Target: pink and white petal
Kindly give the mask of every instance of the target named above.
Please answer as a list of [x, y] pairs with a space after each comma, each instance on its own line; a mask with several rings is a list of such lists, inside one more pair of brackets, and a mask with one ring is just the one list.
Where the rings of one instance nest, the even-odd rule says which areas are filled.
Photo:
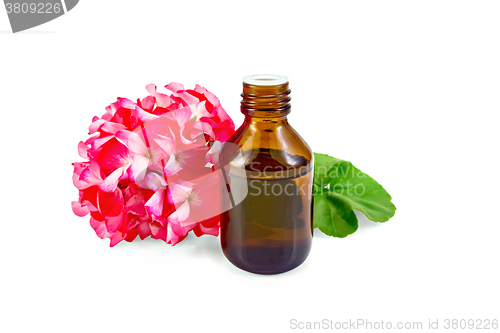
[[200, 85], [196, 85], [195, 91], [199, 92], [204, 94], [204, 95], [207, 99], [214, 107], [214, 108], [219, 106], [220, 105], [220, 101], [219, 100], [215, 95], [208, 91], [204, 88], [199, 86]]
[[171, 227], [173, 226], [169, 223], [167, 227], [167, 233], [166, 242], [167, 244], [171, 244], [173, 246], [175, 245], [185, 237], [185, 235], [180, 235], [173, 231], [177, 229]]
[[137, 106], [135, 109], [137, 117], [143, 122], [147, 122], [152, 120], [158, 118], [158, 116], [150, 113]]
[[193, 126], [195, 123], [188, 121], [194, 116], [196, 116], [191, 110], [190, 108], [177, 109], [175, 114], [178, 122], [179, 128], [177, 135], [180, 136], [182, 143], [187, 144], [191, 144], [193, 137], [201, 134], [201, 130], [196, 133], [192, 133], [192, 131], [195, 127]]
[[96, 138], [93, 142], [93, 144], [92, 148], [94, 151], [101, 147], [103, 145], [114, 137], [113, 135], [108, 135], [101, 138]]
[[222, 147], [222, 143], [219, 141], [215, 141], [212, 145], [207, 153], [206, 157], [206, 161], [214, 165], [218, 165], [220, 160], [220, 156]]
[[71, 206], [72, 204], [72, 209], [75, 215], [82, 217], [88, 214], [89, 212], [89, 210], [85, 204], [75, 201], [72, 201]]
[[193, 185], [191, 183], [184, 181], [179, 181], [178, 183], [170, 185], [168, 191], [168, 200], [170, 204], [175, 205], [182, 203], [187, 200], [193, 189]]
[[82, 141], [80, 141], [78, 145], [78, 150], [79, 156], [85, 159], [88, 159], [88, 155], [87, 153], [89, 148], [87, 144], [86, 144]]
[[170, 234], [171, 238], [171, 244], [174, 245], [179, 242], [182, 241], [195, 226], [196, 225], [194, 225], [187, 227], [181, 227], [179, 223], [168, 223], [169, 228], [168, 230]]
[[116, 132], [120, 130], [124, 130], [126, 127], [122, 124], [117, 123], [108, 121], [106, 121], [101, 127], [100, 129], [104, 132], [111, 134], [115, 134]]
[[156, 94], [157, 86], [153, 84], [148, 84], [146, 87], [146, 89], [150, 95], [155, 96]]
[[116, 112], [120, 107], [121, 101], [122, 98], [118, 98], [117, 101], [111, 104], [107, 107], [104, 109], [106, 109], [106, 113], [103, 115], [102, 119], [106, 120], [108, 121], [112, 119]]
[[184, 101], [186, 105], [192, 106], [192, 108], [199, 103], [200, 103], [200, 99], [195, 96], [194, 96], [187, 91], [185, 90], [183, 91], [178, 91], [175, 93], [173, 94], [179, 97]]
[[93, 147], [94, 141], [99, 138], [99, 134], [97, 135], [95, 135], [90, 137], [84, 142], [85, 144], [90, 146]]
[[74, 186], [78, 188], [78, 189], [82, 189], [80, 187], [87, 185], [85, 184], [87, 183], [80, 181], [81, 173], [89, 166], [89, 162], [76, 162], [71, 164], [74, 166], [74, 169], [72, 178]]
[[161, 225], [157, 223], [149, 223], [150, 231], [151, 229], [151, 234], [157, 236], [161, 228]]
[[184, 86], [182, 84], [173, 82], [165, 86], [165, 88], [175, 93], [179, 91], [180, 91], [184, 90]]
[[142, 240], [151, 235], [152, 231], [151, 233], [150, 223], [148, 222], [142, 222], [144, 223], [140, 223], [137, 227], [137, 229], [139, 236], [141, 239]]
[[110, 174], [104, 181], [99, 184], [99, 189], [105, 192], [111, 192], [115, 191], [118, 183], [126, 174], [126, 172], [128, 168], [128, 166], [124, 166], [117, 169]]
[[77, 179], [79, 179], [79, 177], [82, 171], [88, 167], [89, 167], [90, 163], [89, 161], [84, 161], [86, 162], [76, 162], [72, 163], [72, 166], [74, 166], [74, 175], [72, 176], [78, 176]]
[[118, 232], [114, 234], [110, 237], [110, 247], [113, 247], [120, 242], [125, 239], [122, 234], [121, 232]]
[[157, 134], [157, 138], [154, 138], [154, 140], [160, 147], [166, 155], [170, 156], [177, 153], [177, 149], [176, 144], [173, 138]]
[[204, 122], [205, 121], [200, 121], [193, 125], [194, 127], [198, 129], [202, 132], [207, 134], [212, 138], [216, 138], [216, 136], [210, 123]]
[[131, 180], [137, 182], [135, 183], [139, 183], [143, 182], [146, 175], [149, 164], [149, 160], [147, 157], [140, 155], [134, 155], [134, 160], [130, 168], [132, 176]]
[[188, 107], [178, 108], [175, 112], [176, 119], [179, 126], [182, 129], [185, 124], [194, 116], [192, 108]]
[[163, 168], [163, 166], [166, 162], [164, 161], [168, 160], [169, 156], [167, 155], [160, 149], [159, 148], [154, 150], [151, 147], [152, 160], [151, 158], [149, 168], [156, 171], [162, 172]]
[[142, 137], [136, 132], [130, 132], [127, 139], [127, 143], [126, 145], [133, 154], [143, 155], [149, 152], [148, 148], [145, 143]]
[[194, 91], [195, 91], [201, 94], [205, 94], [207, 91], [206, 89], [198, 84], [195, 84], [195, 86]]
[[190, 107], [192, 111], [193, 115], [193, 117], [196, 117], [196, 121], [197, 120], [202, 117], [211, 116], [208, 112], [206, 108], [206, 101], [201, 101], [200, 103], [196, 103], [190, 104]]
[[213, 138], [213, 132], [211, 127], [204, 122], [198, 121], [194, 122], [188, 122], [182, 130], [183, 136], [186, 140], [186, 141], [182, 140], [184, 144], [188, 144], [194, 142], [196, 139], [204, 134], [208, 134], [209, 136]]
[[161, 188], [164, 188], [166, 185], [165, 178], [164, 180], [163, 176], [157, 174], [157, 173], [152, 172], [147, 174], [145, 178], [145, 182], [148, 188], [154, 191], [156, 191]]
[[155, 97], [157, 107], [165, 108], [171, 105], [173, 103], [172, 102], [171, 98], [167, 95], [157, 92], [157, 86], [153, 84], [149, 84], [146, 88], [146, 89], [151, 95]]
[[175, 245], [178, 241], [179, 240], [179, 236], [174, 233], [170, 224], [168, 224], [167, 227], [167, 234], [166, 243], [169, 244]]
[[128, 147], [128, 139], [129, 135], [133, 132], [126, 130], [120, 130], [115, 133], [115, 136], [118, 141], [125, 146]]
[[168, 161], [163, 170], [166, 177], [168, 177], [174, 175], [182, 169], [182, 166], [180, 162], [178, 161], [177, 160], [174, 155], [171, 155]]
[[[89, 167], [82, 171], [79, 180], [80, 181], [76, 187], [81, 190], [88, 188], [88, 187], [100, 184], [103, 181], [98, 172], [97, 175], [93, 169], [89, 166]], [[96, 164], [98, 163], [94, 163], [92, 164]]]
[[120, 106], [127, 109], [131, 109], [134, 110], [137, 105], [132, 101], [126, 98], [122, 98], [120, 102]]
[[145, 207], [148, 212], [153, 215], [157, 217], [161, 216], [162, 215], [165, 197], [166, 190], [164, 189], [158, 189], [148, 201], [146, 202]]
[[156, 98], [156, 104], [158, 107], [165, 108], [169, 107], [173, 102], [171, 98], [168, 95], [160, 93], [157, 93]]
[[174, 205], [176, 206], [176, 210], [168, 217], [168, 221], [174, 221], [180, 223], [188, 218], [189, 215], [191, 210], [189, 204], [189, 203], [186, 199], [181, 205], [178, 204]]
[[108, 238], [112, 235], [107, 231], [105, 221], [99, 221], [92, 217], [90, 219], [90, 224], [91, 226], [94, 230], [99, 238], [104, 239], [104, 238]]
[[90, 201], [86, 200], [83, 200], [82, 203], [82, 205], [85, 205], [91, 213], [92, 212], [97, 212], [99, 211], [97, 207], [93, 205]]
[[97, 118], [96, 120], [92, 122], [89, 126], [89, 134], [92, 134], [98, 131], [102, 125], [106, 122], [106, 120]]
[[149, 110], [153, 110], [154, 108], [155, 101], [155, 97], [151, 96], [147, 96], [141, 100], [141, 105], [143, 109]]

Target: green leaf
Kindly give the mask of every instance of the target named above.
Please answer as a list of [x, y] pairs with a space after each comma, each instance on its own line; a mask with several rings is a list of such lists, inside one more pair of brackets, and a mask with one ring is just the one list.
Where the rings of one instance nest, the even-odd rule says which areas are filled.
[[377, 222], [385, 222], [394, 216], [396, 208], [391, 201], [391, 197], [380, 184], [371, 177], [353, 166], [351, 162], [339, 159], [323, 154], [315, 153], [314, 180], [314, 203], [313, 226], [328, 235], [336, 237], [344, 237], [355, 232], [358, 227], [358, 222], [353, 209], [363, 212], [371, 220]]

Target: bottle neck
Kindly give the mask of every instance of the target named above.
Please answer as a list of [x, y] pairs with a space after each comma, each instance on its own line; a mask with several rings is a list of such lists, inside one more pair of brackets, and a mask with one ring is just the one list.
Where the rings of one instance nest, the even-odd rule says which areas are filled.
[[241, 105], [241, 111], [245, 116], [246, 119], [250, 119], [253, 121], [258, 121], [258, 119], [268, 119], [272, 118], [273, 121], [286, 120], [286, 116], [290, 113], [291, 109], [290, 102], [291, 98], [290, 95], [291, 91], [289, 88], [288, 82], [277, 85], [260, 85], [243, 82], [243, 89]]
[[278, 117], [274, 116], [270, 117], [257, 116], [245, 115], [244, 123], [249, 124], [251, 123], [255, 124], [259, 126], [265, 126], [270, 128], [283, 125], [288, 123], [287, 117], [285, 116]]

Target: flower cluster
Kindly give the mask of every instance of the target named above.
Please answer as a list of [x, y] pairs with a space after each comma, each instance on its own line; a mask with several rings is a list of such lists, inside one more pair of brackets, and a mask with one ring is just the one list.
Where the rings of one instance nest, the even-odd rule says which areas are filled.
[[182, 241], [191, 230], [198, 236], [205, 234], [218, 235], [220, 218], [219, 195], [220, 179], [214, 168], [217, 158], [214, 152], [219, 142], [224, 142], [234, 133], [234, 123], [224, 110], [216, 96], [197, 84], [194, 90], [186, 90], [181, 84], [171, 83], [165, 87], [171, 91], [170, 95], [158, 92], [156, 85], [150, 84], [146, 88], [150, 95], [134, 102], [126, 98], [120, 98], [106, 108], [106, 113], [101, 117], [94, 117], [89, 128], [89, 138], [78, 145], [78, 153], [86, 161], [74, 163], [73, 183], [79, 191], [79, 200], [72, 202], [73, 212], [80, 217], [90, 213], [90, 224], [100, 238], [109, 238], [111, 247], [123, 240], [132, 241], [138, 236], [143, 239], [149, 236], [173, 245]]

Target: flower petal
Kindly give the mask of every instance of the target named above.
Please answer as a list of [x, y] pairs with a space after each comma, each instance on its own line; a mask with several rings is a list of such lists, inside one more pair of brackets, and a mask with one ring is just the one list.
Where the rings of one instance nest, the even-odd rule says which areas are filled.
[[109, 217], [105, 217], [106, 228], [108, 232], [112, 234], [117, 232], [123, 225], [124, 220], [123, 215], [124, 214], [119, 214], [121, 215]]
[[180, 242], [181, 241], [187, 236], [187, 231], [188, 233], [189, 229], [185, 228], [176, 227], [173, 225], [169, 223], [167, 227], [167, 236], [165, 240], [167, 244], [171, 244], [173, 246]]
[[127, 200], [125, 207], [125, 212], [131, 214], [136, 215], [140, 217], [144, 217], [143, 216], [147, 217], [145, 208], [144, 206], [145, 202], [145, 198], [140, 194], [136, 194]]
[[107, 120], [101, 119], [96, 117], [96, 118], [91, 124], [89, 127], [89, 134], [92, 134], [97, 132], [100, 128], [106, 121]]
[[160, 147], [164, 152], [166, 155], [170, 156], [177, 153], [177, 149], [176, 144], [173, 138], [157, 134], [157, 138], [153, 139]]
[[113, 247], [124, 239], [123, 235], [119, 232], [118, 232], [114, 234], [110, 237], [110, 247]]
[[71, 206], [72, 204], [72, 209], [75, 215], [82, 217], [88, 214], [89, 212], [89, 210], [85, 204], [81, 204], [80, 202], [76, 201], [72, 201]]
[[117, 139], [113, 138], [107, 142], [102, 146], [102, 149], [99, 153], [96, 160], [100, 167], [106, 170], [114, 170], [121, 167], [125, 166], [129, 164], [131, 160], [129, 156], [129, 152], [126, 146], [119, 142]]
[[189, 203], [186, 199], [180, 206], [176, 205], [176, 210], [168, 217], [168, 221], [174, 221], [179, 223], [186, 220], [187, 219], [189, 215], [191, 210], [189, 204]]
[[148, 110], [148, 111], [152, 111], [154, 109], [155, 101], [155, 97], [151, 96], [148, 96], [141, 100], [141, 104], [140, 102], [142, 108]]
[[130, 168], [132, 176], [131, 180], [136, 182], [137, 183], [141, 183], [143, 182], [146, 175], [149, 164], [149, 159], [144, 156], [138, 155], [136, 155], [132, 164]]
[[123, 178], [125, 178], [126, 172], [128, 168], [128, 166], [124, 167], [122, 167], [117, 169], [113, 172], [102, 182], [98, 185], [99, 189], [105, 192], [112, 192], [116, 190], [119, 181]]
[[81, 158], [88, 159], [88, 153], [87, 155], [88, 149], [89, 147], [82, 141], [80, 141], [78, 145], [78, 152]]
[[168, 95], [157, 92], [157, 86], [153, 84], [149, 84], [146, 88], [146, 89], [151, 95], [155, 97], [157, 107], [164, 108], [168, 107], [172, 104], [172, 100], [171, 99]]
[[182, 169], [182, 165], [177, 161], [174, 155], [171, 155], [167, 163], [164, 168], [164, 173], [166, 177], [169, 177], [175, 174]]
[[132, 101], [126, 98], [122, 98], [120, 102], [120, 107], [126, 108], [128, 109], [132, 109], [133, 111], [137, 105]]
[[158, 118], [158, 116], [150, 113], [144, 110], [138, 106], [136, 106], [135, 110], [138, 118], [142, 121], [145, 122]]
[[109, 238], [111, 235], [107, 230], [106, 228], [105, 221], [100, 221], [92, 217], [90, 219], [90, 224], [91, 226], [95, 231], [98, 237], [102, 239], [107, 238]]
[[183, 181], [178, 182], [178, 183], [170, 185], [168, 191], [168, 200], [171, 204], [176, 205], [177, 205], [186, 201], [192, 191], [193, 187], [191, 183]]
[[115, 191], [111, 192], [97, 191], [97, 207], [102, 216], [109, 217], [113, 217], [118, 216], [122, 213], [124, 206], [124, 199], [122, 193], [120, 189], [116, 189]]
[[137, 154], [142, 155], [148, 152], [148, 149], [141, 136], [137, 132], [133, 132], [124, 130], [122, 131], [118, 131], [115, 135], [117, 140], [123, 144], [129, 149], [132, 154]]
[[137, 227], [137, 229], [139, 236], [142, 240], [151, 235], [151, 231], [150, 224], [149, 222], [142, 222], [144, 223], [140, 223]]
[[164, 188], [166, 185], [165, 179], [160, 175], [156, 173], [152, 172], [148, 173], [144, 180], [148, 188], [154, 191], [155, 191], [161, 188]]
[[177, 92], [181, 90], [184, 90], [184, 86], [183, 85], [179, 83], [172, 82], [164, 87], [173, 92]]
[[117, 123], [113, 122], [106, 122], [101, 126], [100, 130], [110, 134], [115, 134], [116, 132], [120, 130], [124, 130], [126, 127], [122, 124]]
[[146, 202], [145, 207], [148, 212], [153, 215], [158, 217], [162, 215], [165, 197], [165, 189], [158, 189], [148, 201]]
[[101, 183], [103, 181], [100, 175], [100, 169], [99, 165], [94, 161], [96, 160], [92, 160], [89, 166], [82, 171], [79, 178], [79, 182], [78, 185], [75, 184], [76, 187], [82, 190], [91, 186], [97, 185]]
[[110, 140], [114, 138], [114, 136], [112, 135], [107, 135], [103, 137], [96, 138], [93, 140], [92, 141], [92, 150], [95, 151]]

